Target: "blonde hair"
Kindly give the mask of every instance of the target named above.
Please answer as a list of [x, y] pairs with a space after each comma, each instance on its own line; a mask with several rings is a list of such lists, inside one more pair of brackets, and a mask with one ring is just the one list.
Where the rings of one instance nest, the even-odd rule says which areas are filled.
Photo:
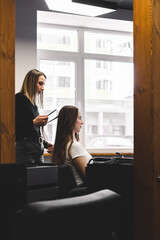
[[[37, 88], [37, 83], [40, 76], [44, 76], [46, 80], [46, 75], [42, 72], [40, 72], [40, 71], [36, 69], [33, 69], [29, 71], [26, 75], [23, 82], [20, 92], [21, 92], [30, 100], [32, 104], [36, 104]], [[43, 90], [40, 94], [39, 99], [40, 97], [40, 106], [43, 107]]]

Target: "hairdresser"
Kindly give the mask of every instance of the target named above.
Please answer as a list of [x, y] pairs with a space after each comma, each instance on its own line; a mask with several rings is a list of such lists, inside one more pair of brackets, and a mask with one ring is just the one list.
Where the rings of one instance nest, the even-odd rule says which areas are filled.
[[43, 108], [43, 94], [46, 77], [44, 73], [34, 69], [28, 72], [25, 77], [20, 91], [15, 96], [15, 102], [16, 112], [15, 116], [16, 134], [16, 162], [19, 163], [35, 164], [38, 165], [44, 163], [43, 153], [45, 148], [51, 153], [53, 149], [53, 144], [47, 142], [44, 138], [44, 131], [43, 127], [47, 124], [48, 119], [48, 115], [39, 115], [38, 106]]

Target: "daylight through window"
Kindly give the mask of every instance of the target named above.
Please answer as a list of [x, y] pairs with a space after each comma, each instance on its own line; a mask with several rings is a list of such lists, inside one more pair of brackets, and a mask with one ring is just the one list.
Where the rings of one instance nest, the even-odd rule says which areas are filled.
[[[79, 107], [83, 117], [84, 122], [84, 126], [80, 136], [83, 145], [91, 152], [113, 152], [117, 151], [124, 152], [133, 152], [133, 38], [132, 29], [129, 31], [122, 31], [122, 29], [101, 29], [94, 27], [88, 28], [88, 22], [82, 26], [76, 25], [76, 15], [74, 25], [65, 23], [53, 24], [53, 18], [50, 23], [49, 20], [45, 21], [41, 16], [42, 12], [39, 12], [37, 27], [37, 47], [38, 65], [39, 69], [45, 72], [47, 79], [44, 94], [44, 108], [43, 112], [47, 113], [56, 108], [59, 110], [62, 106], [71, 104]], [[50, 141], [54, 142], [56, 127], [56, 121], [52, 121], [45, 129]]]

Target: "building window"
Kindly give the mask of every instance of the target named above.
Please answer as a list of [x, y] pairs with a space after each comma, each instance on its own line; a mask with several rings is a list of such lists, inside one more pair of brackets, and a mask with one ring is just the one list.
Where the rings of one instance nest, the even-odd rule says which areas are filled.
[[98, 126], [96, 125], [87, 125], [87, 134], [94, 135], [96, 135], [97, 134]]
[[97, 59], [96, 64], [96, 68], [109, 70], [110, 72], [112, 69], [112, 62], [104, 61], [98, 61]]
[[104, 48], [108, 50], [109, 51], [113, 50], [112, 49], [112, 41], [110, 40], [101, 39], [97, 39], [96, 42], [96, 48], [100, 48], [104, 49]]
[[70, 86], [70, 77], [64, 77], [60, 76], [58, 77], [57, 78], [57, 87], [69, 88]]
[[[110, 19], [98, 19], [98, 21], [106, 21], [100, 24], [100, 29], [96, 26], [92, 26], [92, 18], [54, 13], [48, 13], [51, 17], [50, 24], [48, 19], [45, 21], [43, 13], [39, 11], [37, 27], [37, 46], [38, 66], [47, 76], [46, 85], [44, 93], [44, 112], [56, 108], [59, 110], [65, 105], [76, 105], [80, 110], [84, 120], [83, 130], [80, 134], [80, 139], [83, 145], [91, 152], [105, 152], [116, 151], [118, 146], [119, 151], [128, 152], [133, 152], [133, 38], [132, 23], [129, 31], [121, 27], [121, 22], [111, 29], [112, 24], [115, 25]], [[47, 124], [51, 127], [46, 127], [46, 132], [49, 132], [50, 141], [54, 142], [56, 127], [56, 121]], [[59, 24], [55, 20], [57, 15], [60, 20]], [[104, 28], [101, 27], [109, 25], [109, 30]], [[84, 27], [79, 27], [79, 20], [81, 23]], [[96, 20], [94, 17], [94, 24]]]
[[62, 36], [63, 37], [59, 39], [59, 44], [70, 45], [70, 37]]
[[102, 90], [108, 91], [111, 92], [112, 90], [112, 82], [109, 80], [107, 80], [103, 79], [105, 80], [100, 80], [96, 81], [96, 88]]

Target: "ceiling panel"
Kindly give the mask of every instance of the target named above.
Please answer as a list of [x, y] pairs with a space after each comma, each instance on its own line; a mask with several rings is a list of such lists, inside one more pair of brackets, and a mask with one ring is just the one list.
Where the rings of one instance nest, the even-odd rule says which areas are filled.
[[133, 0], [72, 0], [72, 2], [82, 3], [84, 4], [97, 6], [109, 8], [116, 9], [120, 9], [133, 10]]

